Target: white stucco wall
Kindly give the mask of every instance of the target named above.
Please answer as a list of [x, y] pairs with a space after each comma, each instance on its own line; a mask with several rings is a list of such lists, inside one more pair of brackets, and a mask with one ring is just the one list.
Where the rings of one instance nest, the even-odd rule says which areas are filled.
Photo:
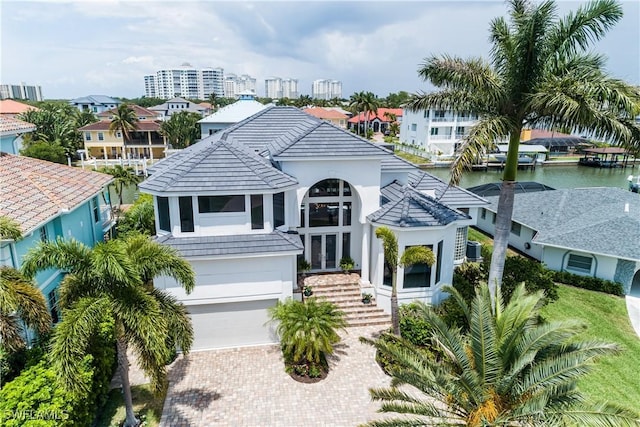
[[240, 258], [196, 259], [187, 259], [191, 264], [196, 274], [196, 285], [193, 292], [187, 295], [185, 291], [170, 277], [161, 277], [154, 280], [155, 287], [168, 291], [186, 305], [195, 305], [276, 299], [282, 300], [292, 296], [293, 290], [296, 283], [296, 254], [291, 254], [272, 256], [244, 256]]
[[[592, 276], [608, 280], [614, 280], [615, 273], [617, 262], [617, 258], [601, 255], [596, 255], [589, 253], [546, 246], [543, 252], [542, 260], [547, 267], [553, 270], [560, 271], [567, 271], [576, 274]], [[593, 258], [591, 271], [588, 275], [586, 272], [578, 271], [567, 268], [568, 254], [574, 254]]]
[[[438, 304], [443, 298], [441, 286], [452, 283], [454, 264], [454, 251], [456, 231], [460, 223], [454, 223], [444, 227], [435, 227], [403, 230], [393, 229], [398, 239], [399, 257], [407, 246], [427, 245], [432, 247], [437, 261], [437, 250], [438, 242], [443, 241], [443, 245], [440, 272], [440, 281], [436, 283], [436, 263], [431, 267], [431, 286], [419, 288], [403, 288], [404, 272], [403, 267], [398, 267], [397, 280], [398, 299], [400, 304], [410, 303], [415, 300], [419, 300], [429, 304]], [[378, 305], [389, 312], [390, 308], [391, 287], [383, 285], [384, 254], [381, 241], [375, 237], [375, 231], [371, 231], [371, 282], [374, 286]]]
[[[521, 231], [519, 237], [512, 232], [510, 232], [509, 239], [509, 245], [514, 248], [531, 257], [538, 260], [542, 261], [543, 248], [542, 246], [531, 241], [536, 233], [536, 231], [526, 226], [521, 224]], [[482, 208], [478, 208], [476, 227], [492, 236], [495, 234], [495, 225], [494, 223], [495, 213], [486, 209], [485, 218], [482, 218]], [[530, 246], [528, 249], [526, 246], [527, 242]]]

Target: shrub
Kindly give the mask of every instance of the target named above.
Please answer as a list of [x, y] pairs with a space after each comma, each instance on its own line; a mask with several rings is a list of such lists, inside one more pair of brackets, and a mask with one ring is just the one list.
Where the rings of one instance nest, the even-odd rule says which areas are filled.
[[606, 293], [618, 296], [624, 296], [624, 291], [623, 286], [619, 283], [594, 277], [574, 274], [567, 272], [553, 272], [553, 279], [557, 282], [585, 289]]
[[430, 345], [429, 337], [431, 329], [430, 325], [426, 321], [424, 315], [422, 315], [424, 308], [423, 303], [417, 302], [403, 305], [399, 307], [399, 317], [401, 336], [414, 345], [423, 347]]
[[[12, 381], [7, 383], [0, 391], [0, 425], [10, 427], [26, 426], [35, 427], [91, 425], [97, 409], [103, 405], [106, 400], [110, 383], [116, 364], [116, 352], [113, 344], [113, 322], [107, 321], [101, 324], [97, 334], [93, 336], [89, 347], [91, 353], [82, 360], [81, 377], [86, 391], [76, 393], [68, 391], [60, 385], [56, 373], [51, 367], [42, 350], [35, 350], [27, 356], [27, 367]], [[41, 361], [34, 363], [32, 360], [39, 356]]]
[[[4, 386], [0, 391], [0, 424], [7, 427], [30, 426], [42, 427], [91, 425], [93, 418], [92, 400], [88, 393], [73, 393], [66, 391], [58, 385], [55, 373], [46, 360], [43, 360], [36, 365], [25, 370], [16, 378]], [[92, 366], [93, 356], [87, 356], [84, 360], [82, 367], [82, 382], [89, 390], [91, 387], [93, 371]]]
[[155, 222], [153, 200], [152, 196], [147, 194], [141, 194], [131, 207], [118, 222], [117, 227], [118, 234], [126, 234], [132, 232], [139, 232], [139, 233], [151, 236], [155, 234]]
[[[409, 341], [392, 334], [384, 334], [375, 341], [380, 341], [390, 347], [397, 348], [403, 348], [410, 345], [417, 352], [419, 352], [429, 359], [435, 362], [436, 358], [433, 353], [428, 347], [414, 346], [411, 343], [405, 344]], [[398, 368], [400, 365], [390, 354], [378, 350], [376, 353], [376, 361], [387, 375], [392, 376], [394, 369]], [[373, 345], [374, 341], [367, 341], [365, 338], [360, 340]]]
[[553, 276], [553, 272], [537, 261], [527, 258], [518, 256], [506, 257], [502, 286], [502, 294], [506, 304], [509, 302], [511, 295], [515, 289], [520, 283], [524, 283], [529, 294], [539, 290], [543, 290], [547, 301], [554, 301], [558, 299], [557, 286], [554, 281]]

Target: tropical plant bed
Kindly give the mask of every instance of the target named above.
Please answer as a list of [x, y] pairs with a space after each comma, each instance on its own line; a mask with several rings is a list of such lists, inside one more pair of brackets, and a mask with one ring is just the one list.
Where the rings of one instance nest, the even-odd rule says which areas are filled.
[[325, 359], [319, 364], [315, 364], [310, 367], [304, 363], [298, 364], [290, 363], [286, 363], [286, 371], [291, 377], [293, 379], [298, 382], [307, 384], [320, 382], [328, 376], [329, 367]]

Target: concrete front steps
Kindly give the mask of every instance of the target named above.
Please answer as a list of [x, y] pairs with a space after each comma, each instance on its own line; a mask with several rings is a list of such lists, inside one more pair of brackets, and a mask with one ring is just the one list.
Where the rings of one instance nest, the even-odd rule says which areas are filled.
[[352, 274], [333, 274], [329, 275], [319, 275], [306, 278], [304, 284], [312, 288], [314, 297], [321, 298], [334, 303], [345, 313], [348, 327], [377, 326], [391, 326], [391, 317], [376, 305], [375, 298], [372, 298], [370, 304], [364, 304], [362, 301], [362, 292], [359, 281], [359, 276]]

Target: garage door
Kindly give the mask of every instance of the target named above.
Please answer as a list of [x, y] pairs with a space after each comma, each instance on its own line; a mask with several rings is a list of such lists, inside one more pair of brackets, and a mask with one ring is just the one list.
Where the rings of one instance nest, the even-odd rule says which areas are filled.
[[187, 307], [191, 315], [194, 332], [194, 341], [193, 350], [201, 350], [219, 348], [244, 346], [261, 344], [274, 343], [278, 341], [274, 331], [274, 326], [270, 324], [264, 325], [269, 320], [267, 309], [276, 304], [277, 300], [249, 301], [245, 302], [197, 305], [191, 305]]

